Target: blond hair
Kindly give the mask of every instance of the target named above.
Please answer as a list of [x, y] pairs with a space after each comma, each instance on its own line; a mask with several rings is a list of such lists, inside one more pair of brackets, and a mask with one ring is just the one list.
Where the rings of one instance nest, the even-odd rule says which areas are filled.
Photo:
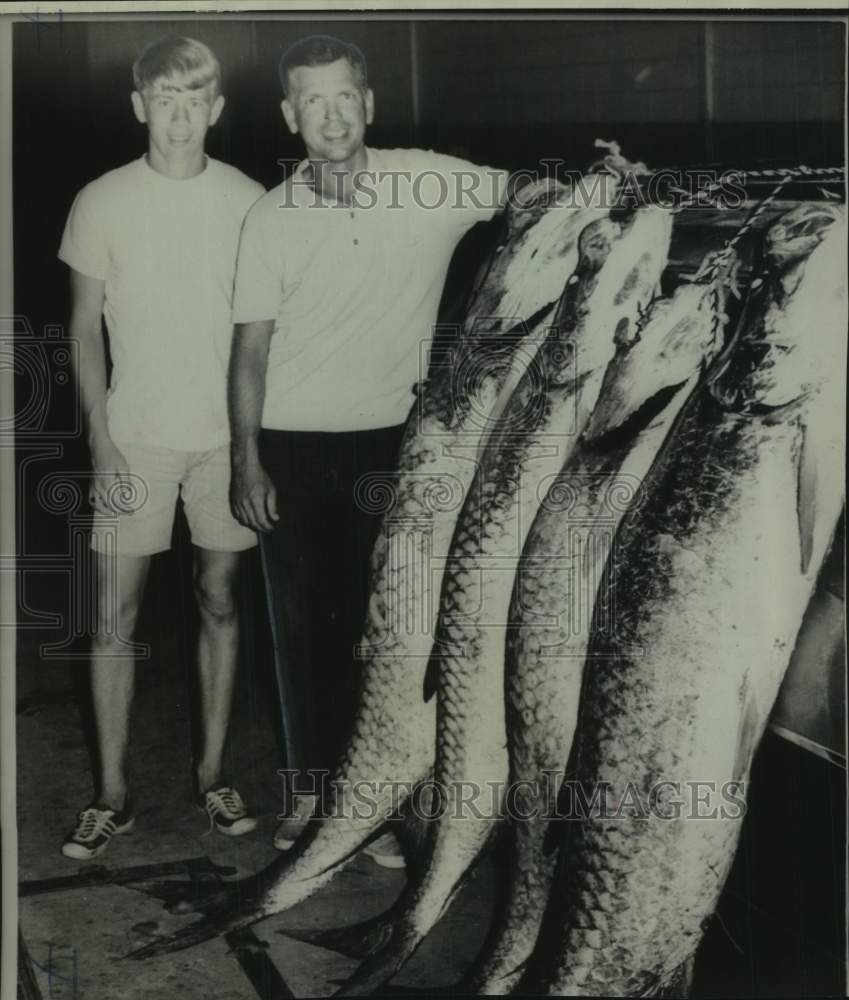
[[214, 82], [216, 94], [221, 90], [221, 74], [219, 62], [210, 49], [200, 41], [185, 37], [171, 37], [147, 45], [133, 65], [133, 78], [136, 90], [141, 93], [159, 80], [181, 76], [185, 78], [186, 89], [200, 89]]

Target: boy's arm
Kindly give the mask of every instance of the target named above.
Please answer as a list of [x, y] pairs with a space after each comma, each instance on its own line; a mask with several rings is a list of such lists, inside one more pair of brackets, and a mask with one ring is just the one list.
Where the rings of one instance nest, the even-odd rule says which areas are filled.
[[106, 363], [101, 326], [105, 289], [105, 282], [85, 275], [71, 267], [71, 313], [69, 336], [77, 345], [75, 372], [86, 425], [94, 475], [89, 496], [92, 506], [101, 513], [111, 513], [110, 499], [129, 468], [127, 461], [113, 443], [108, 430], [106, 415]]
[[231, 479], [230, 498], [234, 516], [244, 525], [256, 531], [271, 531], [278, 518], [274, 485], [260, 463], [258, 449], [258, 438], [265, 394], [265, 381], [270, 340], [274, 329], [273, 319], [235, 324], [230, 360], [228, 384], [228, 403], [231, 432]]

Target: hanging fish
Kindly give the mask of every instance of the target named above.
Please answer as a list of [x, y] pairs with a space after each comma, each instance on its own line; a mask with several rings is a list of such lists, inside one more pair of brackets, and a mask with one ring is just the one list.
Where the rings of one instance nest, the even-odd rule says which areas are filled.
[[364, 630], [362, 686], [353, 731], [330, 786], [331, 795], [291, 850], [259, 873], [206, 898], [186, 901], [209, 916], [133, 953], [142, 958], [191, 946], [216, 935], [247, 926], [296, 904], [327, 883], [404, 801], [405, 795], [432, 770], [435, 750], [435, 702], [423, 697], [423, 679], [432, 644], [441, 574], [438, 555], [446, 555], [458, 513], [474, 476], [480, 440], [491, 429], [490, 416], [505, 382], [520, 376], [552, 320], [565, 283], [578, 262], [578, 236], [589, 223], [608, 214], [599, 192], [595, 203], [575, 209], [557, 201], [510, 214], [507, 242], [496, 256], [469, 311], [460, 339], [423, 382], [400, 447], [396, 484], [388, 494], [384, 476], [363, 482], [360, 499], [365, 505], [385, 503], [388, 508], [372, 559], [370, 601]]
[[506, 811], [511, 827], [510, 858], [504, 883], [505, 893], [485, 946], [461, 986], [461, 993], [507, 995], [518, 981], [535, 943], [554, 876], [557, 853], [549, 822], [570, 757], [595, 596], [618, 523], [627, 509], [645, 500], [641, 484], [676, 417], [715, 353], [722, 347], [722, 324], [716, 310], [722, 308], [724, 271], [713, 282], [680, 285], [670, 297], [655, 299], [641, 323], [618, 343], [616, 355], [606, 371], [596, 411], [634, 415], [600, 441], [589, 440], [588, 431], [551, 484], [527, 539], [515, 584], [510, 611], [505, 676], [510, 777]]
[[[561, 879], [519, 991], [548, 995], [648, 996], [672, 987], [686, 991], [686, 975], [729, 871], [739, 837], [752, 758], [762, 736], [842, 504], [844, 475], [843, 438], [847, 319], [845, 214], [837, 207], [806, 204], [782, 217], [767, 234], [759, 307], [705, 385], [691, 398], [644, 482], [647, 502], [624, 515], [597, 601], [579, 712], [574, 781], [588, 806], [580, 822], [567, 824]], [[593, 429], [597, 436], [608, 428], [601, 419]], [[609, 412], [618, 422], [628, 414]]]
[[435, 783], [442, 797], [440, 814], [432, 823], [422, 869], [413, 874], [397, 903], [383, 916], [331, 938], [336, 946], [350, 951], [359, 934], [368, 957], [338, 995], [364, 995], [386, 982], [403, 964], [446, 909], [495, 827], [508, 774], [503, 678], [506, 623], [518, 559], [540, 502], [539, 483], [557, 472], [572, 449], [595, 402], [606, 367], [625, 328], [633, 326], [655, 292], [667, 259], [672, 222], [670, 213], [654, 208], [640, 210], [619, 221], [599, 219], [580, 234], [580, 263], [550, 332], [498, 419], [456, 527], [442, 589], [439, 624], [428, 679], [438, 693]]

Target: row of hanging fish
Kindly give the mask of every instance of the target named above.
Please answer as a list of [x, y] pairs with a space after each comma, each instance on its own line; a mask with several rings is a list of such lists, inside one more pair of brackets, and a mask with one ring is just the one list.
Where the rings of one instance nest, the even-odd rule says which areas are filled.
[[[364, 960], [337, 996], [368, 995], [387, 984], [438, 921], [495, 833], [509, 837], [510, 865], [484, 948], [454, 993], [641, 996], [686, 990], [693, 959], [735, 855], [750, 769], [843, 503], [847, 313], [845, 213], [840, 205], [803, 203], [768, 228], [735, 331], [724, 328], [735, 257], [730, 251], [709, 257], [697, 278], [660, 295], [674, 221], [669, 211], [653, 207], [610, 213], [616, 178], [608, 178], [583, 208], [556, 201], [512, 214], [505, 240], [480, 285], [457, 343], [423, 383], [402, 444], [392, 499], [372, 560], [372, 594], [362, 642], [363, 682], [354, 731], [334, 777], [333, 794], [290, 852], [258, 874], [191, 902], [205, 917], [133, 954], [142, 958], [190, 946], [286, 910], [321, 888], [400, 807], [420, 849], [410, 860], [407, 885], [388, 912], [356, 927], [299, 935]], [[709, 819], [696, 817], [686, 791], [700, 781], [722, 800]], [[423, 829], [416, 796], [439, 788], [442, 806]], [[577, 788], [590, 807], [562, 822], [552, 816]], [[354, 788], [371, 787], [373, 811], [355, 809]]]

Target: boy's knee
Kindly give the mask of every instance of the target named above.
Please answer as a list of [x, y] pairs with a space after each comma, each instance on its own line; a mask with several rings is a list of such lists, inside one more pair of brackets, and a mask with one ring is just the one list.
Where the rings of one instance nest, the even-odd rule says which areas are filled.
[[234, 618], [236, 613], [236, 604], [233, 584], [231, 575], [223, 575], [204, 572], [198, 572], [194, 579], [194, 590], [199, 609], [201, 614], [220, 622], [225, 622]]

